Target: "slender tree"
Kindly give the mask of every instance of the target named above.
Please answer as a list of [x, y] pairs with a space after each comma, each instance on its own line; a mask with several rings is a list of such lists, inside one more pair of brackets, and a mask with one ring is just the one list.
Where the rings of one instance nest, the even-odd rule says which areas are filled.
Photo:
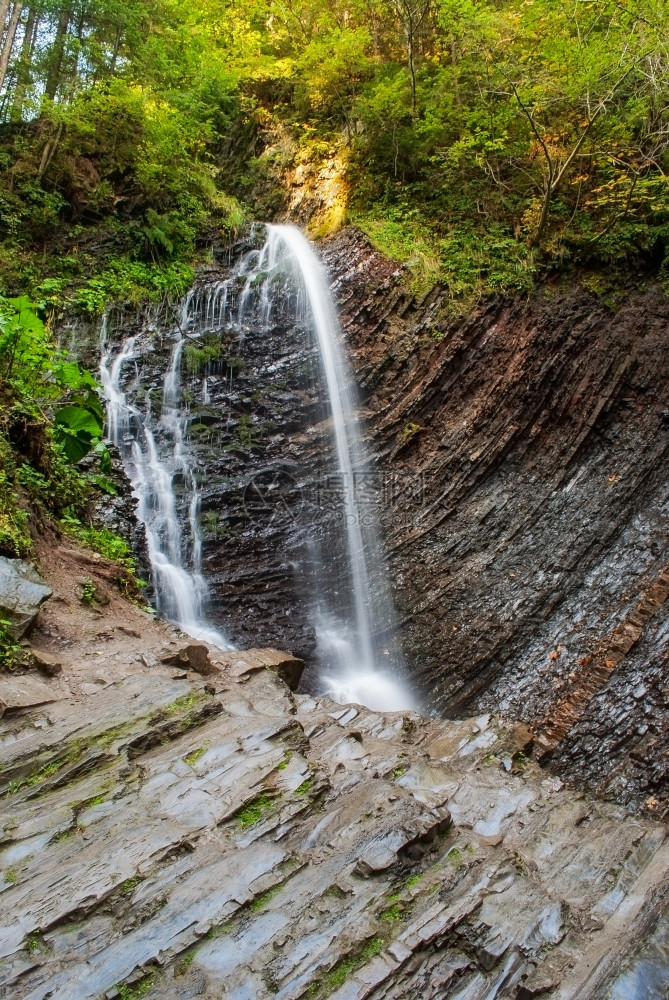
[[30, 7], [25, 23], [23, 39], [16, 69], [16, 87], [11, 116], [13, 120], [20, 120], [22, 115], [28, 88], [31, 82], [31, 66], [36, 37], [39, 26], [39, 19], [35, 7]]
[[0, 54], [0, 93], [4, 88], [16, 34], [23, 8], [23, 2], [14, 2], [8, 24], [6, 29]]
[[61, 8], [58, 20], [55, 37], [49, 58], [48, 69], [45, 88], [45, 94], [53, 100], [56, 96], [57, 91], [60, 84], [65, 54], [67, 35], [72, 15], [70, 5], [66, 3]]
[[416, 112], [417, 104], [417, 95], [415, 65], [415, 50], [418, 33], [430, 10], [431, 0], [392, 0], [393, 6], [404, 32], [406, 42], [408, 66], [411, 80], [412, 98], [412, 107]]
[[10, 0], [0, 0], [0, 39], [4, 33], [7, 22], [7, 17], [9, 10], [10, 4]]

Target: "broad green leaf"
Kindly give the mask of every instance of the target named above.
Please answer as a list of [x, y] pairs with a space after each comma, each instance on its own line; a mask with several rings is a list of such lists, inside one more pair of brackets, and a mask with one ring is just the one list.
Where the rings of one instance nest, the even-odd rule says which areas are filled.
[[83, 406], [72, 405], [60, 408], [55, 415], [55, 422], [65, 431], [72, 434], [87, 433], [92, 437], [98, 437], [102, 432], [102, 425], [96, 416]]

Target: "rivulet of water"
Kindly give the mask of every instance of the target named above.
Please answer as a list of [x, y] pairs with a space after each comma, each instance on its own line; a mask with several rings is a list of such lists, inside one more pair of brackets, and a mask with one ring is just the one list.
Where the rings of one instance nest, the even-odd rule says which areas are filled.
[[[164, 380], [161, 414], [157, 417], [152, 411], [150, 394], [143, 410], [129, 402], [127, 394], [135, 381], [132, 371], [139, 349], [136, 337], [127, 338], [118, 349], [108, 343], [108, 322], [106, 316], [102, 323], [100, 377], [107, 410], [106, 436], [119, 450], [137, 502], [137, 517], [144, 524], [158, 612], [193, 637], [225, 649], [231, 647], [224, 636], [207, 622], [208, 587], [202, 573], [200, 536], [198, 519], [199, 493], [195, 474], [185, 441], [185, 418], [180, 408], [181, 357], [184, 345], [184, 338], [179, 334], [173, 344], [170, 361]], [[177, 478], [185, 484], [186, 510], [178, 506], [174, 483]]]

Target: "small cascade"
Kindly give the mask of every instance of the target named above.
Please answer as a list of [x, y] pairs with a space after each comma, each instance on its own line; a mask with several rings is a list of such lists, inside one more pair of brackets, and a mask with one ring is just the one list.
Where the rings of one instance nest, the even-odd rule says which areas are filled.
[[[146, 395], [146, 403], [143, 410], [129, 402], [128, 396], [139, 376], [128, 378], [128, 370], [139, 355], [140, 347], [136, 336], [128, 338], [118, 350], [108, 343], [108, 317], [103, 319], [100, 342], [101, 354], [100, 377], [107, 406], [107, 437], [118, 448], [138, 502], [137, 516], [144, 525], [154, 584], [156, 606], [159, 613], [193, 637], [227, 650], [231, 646], [218, 630], [207, 624], [207, 606], [208, 590], [202, 571], [202, 551], [198, 517], [199, 493], [196, 477], [185, 442], [185, 419], [180, 408], [180, 370], [184, 339], [180, 336], [175, 340], [163, 385], [162, 410], [159, 418], [153, 413], [150, 395]], [[176, 501], [175, 480], [183, 484], [181, 505]]]

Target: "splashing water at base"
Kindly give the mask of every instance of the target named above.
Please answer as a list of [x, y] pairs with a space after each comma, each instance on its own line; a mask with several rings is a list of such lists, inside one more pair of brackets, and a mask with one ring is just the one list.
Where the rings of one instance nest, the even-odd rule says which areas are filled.
[[401, 711], [416, 708], [415, 699], [395, 668], [392, 674], [373, 664], [369, 666], [361, 664], [354, 643], [342, 636], [341, 625], [331, 620], [326, 624], [322, 619], [317, 626], [318, 650], [322, 662], [335, 665], [335, 672], [322, 674], [320, 680], [321, 693], [342, 704], [354, 703], [363, 705], [375, 711]]
[[415, 708], [415, 701], [409, 690], [396, 680], [375, 669], [354, 675], [338, 677], [322, 676], [322, 694], [341, 704], [360, 704], [375, 711], [388, 712], [406, 711]]

